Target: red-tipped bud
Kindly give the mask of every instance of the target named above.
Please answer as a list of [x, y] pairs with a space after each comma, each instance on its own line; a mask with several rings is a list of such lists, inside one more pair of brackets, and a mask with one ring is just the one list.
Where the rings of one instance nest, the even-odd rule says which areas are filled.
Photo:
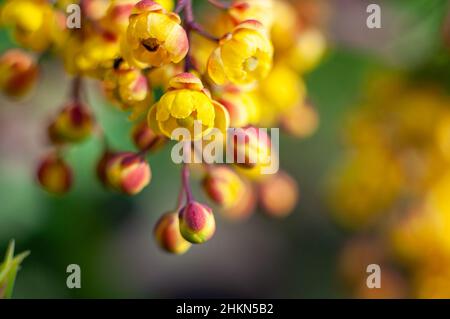
[[51, 193], [61, 195], [66, 193], [69, 191], [72, 184], [72, 173], [70, 167], [57, 154], [51, 153], [42, 159], [38, 166], [37, 173], [37, 177], [40, 184], [45, 190]]
[[112, 188], [129, 195], [135, 195], [142, 191], [142, 189], [150, 183], [151, 177], [151, 171], [150, 166], [143, 157], [138, 154], [126, 152], [114, 155], [107, 161], [106, 174], [108, 183]]
[[231, 137], [233, 138], [234, 156], [234, 162], [235, 164], [245, 168], [252, 168], [260, 165], [269, 164], [271, 160], [271, 141], [269, 136], [265, 130], [251, 126], [240, 129], [236, 129], [235, 134]]
[[155, 226], [154, 231], [154, 235], [157, 242], [160, 247], [164, 250], [170, 253], [177, 254], [183, 254], [191, 247], [191, 243], [185, 240], [182, 236], [180, 232], [178, 213], [176, 212], [170, 212], [163, 215], [159, 220]]
[[213, 213], [211, 209], [207, 206], [194, 201], [189, 203], [183, 208], [181, 210], [179, 214], [180, 228], [181, 235], [188, 241], [195, 244], [200, 244], [205, 242], [209, 240], [214, 235], [215, 229], [215, 221]]
[[299, 196], [299, 190], [296, 181], [286, 173], [280, 172], [263, 180], [260, 185], [259, 188], [260, 201], [265, 211], [270, 215], [276, 217], [284, 217], [290, 214], [296, 206]]
[[57, 144], [66, 142], [75, 143], [80, 142], [89, 137], [93, 130], [94, 122], [93, 118], [88, 108], [84, 105], [80, 103], [69, 103], [63, 108], [50, 125], [48, 129], [49, 136], [52, 142]]
[[5, 52], [0, 58], [0, 90], [5, 94], [12, 97], [20, 97], [28, 93], [36, 82], [38, 73], [38, 69], [33, 58], [24, 52], [16, 49], [12, 49]]
[[232, 207], [240, 200], [244, 192], [245, 185], [239, 176], [231, 169], [225, 166], [220, 166], [218, 167], [214, 167], [209, 170], [203, 181], [203, 188], [211, 199], [220, 206], [225, 209]]
[[157, 134], [148, 126], [147, 121], [142, 121], [134, 126], [132, 130], [132, 139], [135, 145], [139, 150], [144, 151], [154, 151], [158, 150], [164, 146], [167, 142], [167, 138], [165, 136]]

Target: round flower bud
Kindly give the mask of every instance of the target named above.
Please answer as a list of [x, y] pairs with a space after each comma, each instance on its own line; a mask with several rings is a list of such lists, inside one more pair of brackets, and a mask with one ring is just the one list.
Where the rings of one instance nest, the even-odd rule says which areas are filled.
[[56, 154], [52, 153], [43, 158], [39, 164], [37, 171], [37, 177], [38, 181], [43, 188], [50, 193], [61, 195], [68, 192], [72, 184], [72, 173], [70, 167]]
[[31, 56], [22, 51], [15, 49], [6, 51], [3, 55], [0, 56], [0, 90], [8, 96], [17, 98], [22, 96], [29, 92], [30, 90], [36, 82], [38, 71], [37, 65]]
[[139, 150], [144, 151], [155, 151], [163, 147], [167, 143], [167, 139], [164, 135], [157, 134], [149, 127], [147, 121], [143, 121], [138, 123], [133, 127], [132, 132], [132, 139], [135, 145]]
[[223, 208], [227, 209], [235, 205], [237, 201], [239, 201], [244, 192], [244, 184], [240, 177], [231, 169], [225, 166], [213, 167], [209, 172], [208, 172], [203, 181], [203, 188], [212, 200]]
[[164, 250], [170, 253], [177, 254], [183, 254], [191, 247], [191, 243], [185, 240], [180, 233], [178, 213], [176, 212], [170, 212], [165, 214], [160, 218], [155, 226], [154, 231], [154, 235], [157, 242], [160, 247]]
[[296, 181], [286, 173], [280, 172], [263, 180], [260, 185], [259, 188], [260, 201], [265, 211], [270, 215], [276, 217], [284, 217], [290, 214], [296, 206], [299, 196], [299, 190]]
[[234, 134], [232, 137], [232, 142], [234, 154], [234, 163], [240, 167], [251, 168], [266, 164], [270, 164], [271, 160], [271, 143], [270, 138], [266, 131], [249, 125], [248, 127], [240, 129], [236, 129]]
[[180, 230], [182, 236], [188, 241], [195, 244], [200, 244], [205, 242], [209, 240], [213, 235], [215, 231], [215, 221], [212, 209], [204, 205], [194, 201], [189, 203], [179, 212]]
[[315, 133], [319, 125], [319, 116], [316, 110], [312, 106], [308, 105], [298, 105], [298, 106], [289, 111], [281, 117], [281, 124], [284, 130], [291, 135], [298, 138], [305, 138], [310, 136]]
[[239, 199], [231, 206], [225, 209], [221, 210], [221, 214], [226, 218], [232, 221], [237, 221], [245, 219], [251, 216], [254, 211], [256, 207], [257, 201], [257, 195], [255, 189], [251, 183], [246, 180], [242, 180], [244, 187], [241, 195]]
[[84, 105], [80, 103], [69, 103], [63, 108], [50, 125], [48, 129], [48, 133], [50, 138], [53, 143], [62, 143], [66, 142], [75, 143], [80, 142], [89, 137], [92, 132], [94, 124], [94, 120], [88, 108]]
[[116, 154], [107, 161], [106, 170], [107, 183], [114, 189], [129, 195], [135, 195], [142, 191], [142, 189], [150, 183], [151, 177], [151, 172], [150, 165], [138, 154], [125, 152], [123, 153]]

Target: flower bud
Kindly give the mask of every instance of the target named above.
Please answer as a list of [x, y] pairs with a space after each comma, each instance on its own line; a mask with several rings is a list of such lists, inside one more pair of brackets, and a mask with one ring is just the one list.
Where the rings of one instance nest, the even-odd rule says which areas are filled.
[[36, 82], [38, 71], [37, 65], [31, 56], [20, 50], [14, 49], [5, 52], [0, 58], [0, 90], [5, 94], [11, 97], [20, 97], [28, 93]]
[[48, 133], [51, 141], [57, 144], [66, 142], [75, 143], [80, 142], [87, 138], [92, 132], [94, 124], [93, 118], [88, 108], [84, 105], [80, 103], [69, 103], [63, 108], [50, 125], [48, 129]]
[[211, 209], [207, 206], [194, 201], [189, 203], [179, 212], [180, 228], [181, 235], [188, 241], [195, 244], [200, 244], [205, 242], [209, 240], [213, 235], [215, 231], [215, 221], [213, 213]]
[[191, 243], [185, 240], [182, 236], [180, 232], [178, 213], [176, 212], [170, 212], [163, 215], [159, 220], [155, 226], [154, 231], [154, 235], [159, 246], [164, 250], [170, 253], [179, 254], [183, 254], [191, 247]]
[[117, 154], [111, 151], [107, 150], [105, 150], [102, 154], [100, 158], [97, 163], [96, 169], [96, 173], [97, 177], [102, 184], [103, 186], [107, 187], [111, 187], [111, 186], [108, 181], [107, 174], [107, 165], [110, 159], [117, 155]]
[[284, 217], [290, 214], [297, 204], [299, 193], [298, 187], [296, 181], [286, 173], [280, 172], [267, 178], [262, 181], [259, 187], [260, 201], [263, 207], [268, 214], [274, 217]]
[[315, 133], [319, 125], [319, 117], [317, 112], [312, 106], [306, 105], [298, 105], [281, 117], [281, 124], [284, 130], [291, 135], [298, 138], [305, 138], [310, 136]]
[[243, 180], [244, 187], [242, 193], [237, 201], [231, 206], [223, 210], [221, 210], [221, 214], [226, 218], [232, 221], [238, 221], [243, 220], [251, 216], [254, 211], [256, 207], [257, 199], [257, 195], [255, 189], [251, 183], [247, 180]]
[[212, 200], [223, 208], [227, 209], [233, 206], [242, 196], [244, 189], [244, 185], [240, 177], [231, 169], [225, 166], [219, 166], [211, 169], [207, 174], [203, 181], [203, 188]]
[[237, 129], [232, 137], [233, 148], [234, 152], [234, 163], [239, 166], [246, 168], [253, 168], [260, 165], [271, 163], [271, 143], [270, 138], [266, 131], [249, 125], [247, 128]]
[[37, 173], [37, 177], [40, 184], [44, 189], [50, 193], [61, 195], [68, 192], [72, 184], [72, 172], [69, 166], [65, 163], [63, 159], [56, 154], [53, 153], [46, 156], [40, 163], [38, 167]]
[[135, 195], [142, 191], [142, 189], [148, 185], [151, 179], [151, 172], [150, 165], [139, 154], [124, 152], [125, 153], [120, 153], [113, 156], [107, 161], [106, 174], [108, 184], [115, 189], [129, 195]]
[[163, 135], [157, 134], [148, 126], [147, 121], [143, 121], [138, 123], [133, 127], [132, 132], [132, 139], [135, 145], [139, 150], [144, 151], [155, 151], [159, 149], [165, 145], [168, 139]]

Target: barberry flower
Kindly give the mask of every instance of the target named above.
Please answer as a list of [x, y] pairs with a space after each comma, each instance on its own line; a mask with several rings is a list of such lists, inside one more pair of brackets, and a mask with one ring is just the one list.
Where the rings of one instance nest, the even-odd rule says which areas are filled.
[[324, 35], [318, 29], [310, 28], [312, 29], [303, 30], [298, 36], [293, 47], [286, 54], [289, 65], [299, 72], [306, 73], [310, 71], [316, 67], [322, 59], [326, 51], [326, 40]]
[[290, 214], [296, 206], [299, 196], [299, 192], [297, 184], [295, 180], [285, 172], [279, 172], [276, 174], [270, 176], [262, 181], [259, 185], [259, 196], [261, 204], [267, 214], [276, 217], [284, 217]]
[[230, 127], [238, 128], [258, 123], [259, 119], [259, 109], [257, 105], [253, 95], [239, 89], [234, 86], [229, 86], [224, 89], [225, 90], [217, 95], [217, 101], [223, 105], [229, 113], [230, 119]]
[[215, 219], [212, 210], [207, 206], [194, 201], [190, 202], [183, 208], [179, 211], [180, 229], [181, 235], [188, 241], [195, 244], [200, 244], [205, 242], [209, 240], [213, 235], [215, 231]]
[[143, 68], [150, 66], [159, 66], [173, 62], [178, 63], [185, 57], [189, 49], [189, 44], [185, 30], [180, 26], [181, 20], [177, 14], [170, 12], [168, 13], [161, 5], [149, 0], [142, 0], [136, 4], [130, 17], [129, 25], [126, 34], [122, 42], [122, 54], [131, 65]]
[[274, 4], [280, 1], [268, 0], [234, 0], [228, 9], [228, 13], [234, 23], [238, 24], [244, 21], [249, 20], [257, 20], [261, 22], [264, 27], [268, 30], [272, 27], [274, 16], [273, 9], [274, 11]]
[[43, 158], [39, 164], [37, 171], [37, 177], [40, 184], [44, 189], [50, 193], [61, 195], [67, 193], [72, 185], [72, 172], [69, 166], [65, 162], [58, 154], [54, 153], [50, 153]]
[[203, 180], [203, 187], [210, 198], [224, 209], [228, 209], [235, 205], [241, 198], [244, 192], [245, 186], [240, 177], [231, 169], [225, 166], [221, 166], [217, 167], [212, 167]]
[[33, 58], [21, 50], [13, 49], [7, 51], [0, 56], [0, 90], [5, 94], [12, 97], [21, 97], [30, 91], [36, 82], [38, 73], [38, 69]]
[[233, 31], [222, 38], [219, 46], [212, 54], [208, 62], [208, 74], [215, 83], [222, 84], [229, 82], [237, 84], [248, 84], [265, 78], [268, 74], [272, 66], [273, 48], [261, 23], [255, 20], [247, 20], [235, 27]]
[[302, 138], [308, 137], [315, 133], [319, 125], [319, 116], [315, 108], [308, 104], [303, 105], [299, 105], [290, 110], [285, 114], [282, 115], [281, 120], [281, 124], [283, 129], [288, 133], [295, 137]]
[[[148, 118], [149, 126], [158, 133], [161, 133], [172, 139], [172, 132], [176, 129], [180, 127], [188, 129], [192, 139], [196, 140], [207, 134], [214, 128], [219, 128], [224, 134], [229, 125], [229, 114], [221, 104], [211, 99], [210, 95], [205, 89], [200, 79], [190, 73], [183, 73], [174, 77], [170, 82], [170, 88], [161, 98], [157, 103], [152, 106], [148, 114]], [[194, 130], [196, 121], [201, 124], [201, 131]], [[177, 139], [182, 137], [173, 137]]]
[[15, 39], [23, 46], [38, 52], [42, 52], [46, 50], [53, 44], [58, 43], [61, 39], [64, 27], [61, 18], [52, 8], [51, 4], [46, 1], [24, 0], [10, 0], [5, 3], [1, 9], [1, 20], [3, 24], [12, 27]]
[[154, 236], [159, 246], [164, 250], [170, 253], [177, 254], [182, 254], [186, 252], [190, 248], [192, 244], [184, 239], [180, 233], [179, 218], [177, 212], [170, 212], [163, 215], [158, 221], [155, 226], [154, 231]]
[[[269, 112], [273, 111], [273, 109], [279, 114], [287, 111], [299, 104], [304, 103], [306, 92], [306, 86], [303, 80], [298, 75], [298, 74], [287, 65], [281, 62], [275, 64], [273, 68], [266, 78], [262, 81], [261, 81], [258, 93]], [[283, 83], [283, 86], [278, 84]]]
[[235, 164], [244, 168], [252, 168], [259, 167], [262, 165], [268, 165], [271, 160], [271, 141], [269, 136], [266, 131], [257, 128], [253, 126], [248, 126], [248, 127], [237, 129], [233, 137], [232, 143], [234, 154], [234, 162]]
[[108, 160], [106, 167], [106, 175], [108, 183], [112, 188], [120, 192], [122, 192], [128, 195], [135, 195], [141, 192], [150, 182], [152, 173], [151, 172], [150, 166], [142, 156], [134, 153], [124, 152], [125, 153], [120, 153], [113, 156]]
[[134, 125], [132, 132], [132, 139], [135, 145], [139, 150], [144, 151], [154, 151], [158, 150], [166, 144], [168, 140], [165, 136], [155, 133], [148, 125], [147, 121], [141, 121]]
[[234, 221], [240, 221], [247, 218], [251, 216], [255, 209], [257, 202], [257, 194], [254, 186], [244, 177], [240, 177], [243, 184], [243, 188], [240, 195], [239, 199], [232, 205], [224, 209], [220, 210], [221, 215], [229, 220]]
[[49, 136], [51, 141], [58, 144], [67, 142], [72, 143], [77, 143], [83, 141], [91, 135], [94, 125], [94, 119], [89, 109], [83, 104], [79, 102], [71, 102], [63, 107], [63, 108], [49, 126], [48, 130]]
[[105, 70], [109, 67], [118, 56], [120, 47], [119, 38], [109, 33], [96, 33], [89, 29], [89, 26], [86, 26], [83, 34], [74, 34], [67, 38], [62, 49], [62, 54], [65, 68], [67, 72], [73, 75], [88, 75], [97, 78], [102, 78]]
[[120, 59], [114, 63], [113, 68], [107, 71], [104, 78], [103, 85], [107, 96], [114, 104], [119, 106], [123, 110], [127, 110], [131, 108], [136, 104], [145, 100], [151, 95], [147, 78], [140, 70], [131, 67], [124, 61]]

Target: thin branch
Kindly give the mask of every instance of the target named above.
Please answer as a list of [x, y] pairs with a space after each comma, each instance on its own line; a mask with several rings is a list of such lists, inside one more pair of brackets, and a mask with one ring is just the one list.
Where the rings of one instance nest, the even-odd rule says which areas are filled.
[[218, 0], [208, 0], [209, 3], [219, 9], [221, 9], [225, 10], [230, 8], [230, 4], [227, 4], [222, 2]]

